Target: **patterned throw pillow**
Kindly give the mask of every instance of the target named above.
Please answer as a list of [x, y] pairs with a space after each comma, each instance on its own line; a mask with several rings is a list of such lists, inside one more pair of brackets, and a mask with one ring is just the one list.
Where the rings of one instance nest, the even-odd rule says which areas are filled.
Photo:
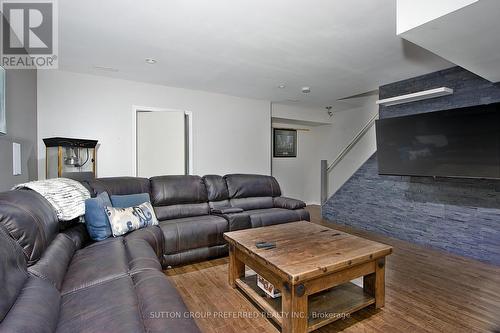
[[110, 224], [112, 232], [114, 237], [117, 237], [138, 229], [159, 224], [152, 206], [150, 202], [146, 202], [137, 206], [126, 208], [117, 208], [106, 206], [105, 208]]

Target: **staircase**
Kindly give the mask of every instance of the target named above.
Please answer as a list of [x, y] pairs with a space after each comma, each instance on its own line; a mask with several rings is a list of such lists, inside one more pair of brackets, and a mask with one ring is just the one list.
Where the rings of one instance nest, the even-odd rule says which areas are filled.
[[377, 111], [364, 126], [357, 133], [351, 140], [349, 144], [338, 154], [330, 165], [327, 160], [321, 160], [321, 196], [320, 194], [321, 206], [327, 201], [329, 193], [328, 192], [329, 176], [339, 164], [349, 153], [364, 136], [372, 127], [375, 123], [379, 116]]

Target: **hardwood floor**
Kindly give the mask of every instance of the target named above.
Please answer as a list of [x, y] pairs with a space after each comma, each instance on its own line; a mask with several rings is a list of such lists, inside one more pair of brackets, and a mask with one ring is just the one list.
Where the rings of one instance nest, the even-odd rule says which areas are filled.
[[[491, 332], [500, 330], [500, 267], [492, 266], [476, 261], [402, 241], [329, 223], [330, 227], [391, 245], [394, 249], [393, 254], [387, 257], [385, 307], [378, 310], [371, 308], [359, 311], [348, 318], [337, 321], [314, 332]], [[222, 258], [166, 270], [165, 273], [178, 288], [190, 311], [194, 313], [197, 324], [203, 332], [253, 332], [258, 333], [279, 331], [268, 319], [261, 315], [254, 305], [238, 291], [231, 288], [228, 283], [228, 258]], [[313, 222], [323, 224], [317, 206], [308, 207]]]

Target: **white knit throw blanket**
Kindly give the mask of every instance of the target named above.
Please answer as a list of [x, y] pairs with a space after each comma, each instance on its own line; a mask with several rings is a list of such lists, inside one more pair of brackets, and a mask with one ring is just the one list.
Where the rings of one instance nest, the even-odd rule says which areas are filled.
[[69, 221], [82, 216], [85, 214], [85, 200], [90, 198], [90, 192], [79, 182], [71, 179], [63, 178], [55, 178], [46, 180], [34, 181], [17, 185], [13, 189], [27, 188], [35, 191], [42, 195], [53, 207], [56, 212], [57, 216], [60, 221]]

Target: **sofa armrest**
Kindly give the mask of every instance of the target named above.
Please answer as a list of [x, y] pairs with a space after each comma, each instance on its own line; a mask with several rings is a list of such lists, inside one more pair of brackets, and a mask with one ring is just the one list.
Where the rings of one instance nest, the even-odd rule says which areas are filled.
[[234, 231], [238, 230], [249, 229], [252, 227], [250, 217], [248, 214], [244, 213], [232, 213], [228, 214], [213, 214], [222, 217], [228, 221], [228, 227], [229, 231]]
[[273, 199], [274, 207], [276, 208], [291, 209], [289, 210], [301, 209], [305, 207], [306, 205], [303, 201], [295, 199], [284, 197], [274, 197]]
[[75, 246], [75, 249], [78, 250], [86, 246], [89, 241], [90, 241], [90, 237], [85, 226], [86, 225], [82, 223], [78, 223], [78, 224], [63, 231], [61, 233], [65, 235], [74, 242]]
[[155, 225], [156, 226], [152, 226], [136, 230], [132, 232], [125, 236], [125, 239], [128, 241], [136, 239], [141, 239], [147, 242], [153, 249], [155, 253], [160, 260], [161, 261], [163, 257], [164, 251], [164, 236], [162, 231], [160, 227]]

